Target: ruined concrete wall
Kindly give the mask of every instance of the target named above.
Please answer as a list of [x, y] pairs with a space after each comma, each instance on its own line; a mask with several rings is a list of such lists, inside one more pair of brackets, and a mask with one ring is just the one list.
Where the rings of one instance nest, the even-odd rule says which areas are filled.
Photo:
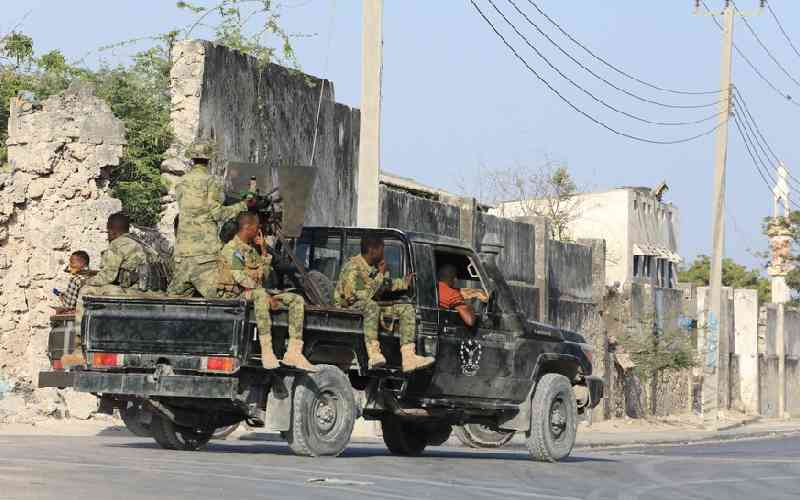
[[[322, 80], [272, 64], [262, 66], [253, 58], [225, 47], [202, 41], [188, 41], [177, 44], [173, 52], [172, 86], [173, 122], [177, 139], [161, 169], [165, 177], [173, 186], [186, 169], [183, 153], [187, 145], [197, 138], [213, 140], [217, 146], [217, 158], [214, 169], [220, 176], [225, 161], [233, 160], [260, 163], [266, 168], [282, 164], [310, 165], [316, 117], [322, 91], [317, 140], [313, 163], [319, 170], [306, 221], [310, 225], [354, 225], [357, 199], [356, 187], [359, 129], [359, 111], [336, 103], [332, 82]], [[176, 212], [172, 198], [167, 198], [161, 226], [168, 229]]]
[[380, 190], [380, 198], [381, 214], [380, 223], [382, 227], [389, 227], [408, 231], [421, 232], [455, 238], [459, 238], [460, 211], [458, 207], [412, 195], [408, 193], [382, 186]]
[[575, 330], [580, 331], [585, 320], [593, 314], [596, 305], [593, 300], [592, 263], [592, 249], [588, 246], [552, 241], [549, 245], [549, 270], [548, 274], [549, 300], [549, 319], [556, 325]]
[[[108, 215], [121, 209], [121, 202], [110, 197], [105, 172], [107, 167], [118, 164], [125, 142], [124, 126], [112, 113], [109, 106], [95, 96], [91, 86], [76, 84], [63, 94], [49, 98], [39, 107], [19, 98], [12, 100], [8, 139], [10, 171], [0, 174], [0, 386], [4, 382], [15, 391], [0, 400], [0, 422], [4, 417], [2, 407], [6, 408], [5, 419], [27, 420], [39, 413], [58, 413], [64, 398], [55, 391], [34, 391], [38, 371], [48, 367], [46, 352], [51, 306], [57, 304], [51, 289], [65, 287], [69, 277], [63, 272], [70, 252], [81, 249], [88, 252], [95, 269], [99, 263], [101, 250], [106, 247], [105, 223]], [[76, 394], [69, 390], [65, 397], [76, 398]]]

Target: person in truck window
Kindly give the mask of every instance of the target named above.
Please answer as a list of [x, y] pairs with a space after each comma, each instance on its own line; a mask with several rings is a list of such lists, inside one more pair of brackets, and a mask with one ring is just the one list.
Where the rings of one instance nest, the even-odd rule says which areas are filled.
[[[276, 369], [282, 364], [314, 373], [316, 369], [303, 354], [304, 299], [299, 295], [287, 292], [271, 294], [263, 287], [264, 282], [271, 272], [272, 256], [268, 253], [265, 239], [260, 229], [258, 214], [243, 211], [238, 218], [238, 231], [236, 236], [222, 247], [218, 260], [218, 284], [219, 296], [226, 299], [241, 298], [253, 301], [260, 342], [262, 366], [266, 369]], [[274, 354], [271, 331], [272, 327], [270, 309], [276, 309], [282, 305], [288, 307], [288, 327], [289, 341], [286, 353], [280, 362]]]
[[83, 296], [87, 295], [100, 296], [141, 296], [144, 291], [139, 289], [139, 271], [142, 265], [147, 263], [148, 257], [145, 249], [141, 242], [129, 234], [130, 226], [129, 216], [121, 211], [110, 215], [107, 222], [107, 230], [109, 246], [102, 254], [100, 268], [97, 274], [86, 281], [77, 298], [75, 318], [76, 338], [76, 346], [75, 351], [62, 357], [62, 363], [65, 367], [85, 364], [81, 349], [81, 324], [83, 316]]
[[92, 274], [89, 270], [90, 259], [87, 252], [81, 250], [72, 253], [69, 259], [68, 266], [66, 270], [70, 275], [70, 280], [65, 291], [62, 292], [56, 289], [54, 291], [59, 298], [61, 305], [64, 309], [74, 309], [76, 306], [79, 292]]
[[256, 203], [254, 199], [223, 207], [224, 196], [222, 185], [210, 172], [210, 164], [214, 151], [213, 143], [199, 142], [190, 147], [186, 157], [192, 161], [192, 167], [176, 187], [176, 197], [181, 222], [176, 225], [176, 241], [173, 253], [174, 269], [173, 278], [167, 290], [169, 296], [192, 297], [196, 292], [206, 298], [215, 298], [217, 293], [217, 259], [222, 243], [219, 238], [220, 225]]
[[334, 304], [339, 307], [363, 311], [363, 328], [368, 357], [368, 369], [380, 368], [386, 364], [386, 360], [381, 351], [378, 335], [378, 328], [382, 314], [399, 318], [400, 340], [403, 372], [410, 372], [427, 367], [434, 363], [434, 358], [417, 355], [414, 345], [416, 313], [413, 304], [397, 304], [381, 306], [376, 302], [383, 291], [408, 290], [415, 275], [411, 274], [394, 280], [390, 279], [384, 258], [384, 240], [377, 236], [368, 235], [361, 238], [361, 253], [349, 259], [342, 269], [334, 293]]
[[453, 264], [445, 264], [438, 270], [438, 284], [439, 306], [444, 309], [456, 310], [461, 318], [468, 327], [474, 326], [476, 321], [476, 316], [473, 307], [465, 302], [475, 297], [483, 302], [488, 302], [488, 297], [484, 291], [480, 289], [466, 288], [456, 288], [456, 282], [458, 274], [457, 269]]

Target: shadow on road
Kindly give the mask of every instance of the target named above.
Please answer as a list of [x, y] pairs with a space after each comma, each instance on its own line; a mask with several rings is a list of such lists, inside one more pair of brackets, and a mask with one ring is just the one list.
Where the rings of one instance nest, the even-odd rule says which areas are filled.
[[[462, 450], [447, 448], [437, 447], [424, 451], [421, 458], [444, 458], [477, 460], [532, 461], [527, 452], [506, 451], [494, 450], [490, 451], [474, 450]], [[284, 443], [250, 444], [245, 446], [223, 442], [213, 442], [203, 452], [208, 453], [233, 454], [268, 454], [280, 456], [296, 456]], [[377, 446], [351, 445], [337, 459], [349, 459], [384, 457], [390, 457], [400, 459], [414, 460], [421, 457], [405, 457], [392, 455], [387, 449]], [[107, 444], [106, 447], [117, 448], [162, 450], [155, 442], [137, 441], [136, 442]], [[616, 460], [595, 457], [571, 456], [560, 463], [608, 462], [612, 463]]]

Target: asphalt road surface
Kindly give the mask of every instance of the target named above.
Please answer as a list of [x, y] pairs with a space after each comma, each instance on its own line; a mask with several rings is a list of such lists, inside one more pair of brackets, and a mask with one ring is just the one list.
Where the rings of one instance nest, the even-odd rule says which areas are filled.
[[419, 458], [394, 457], [381, 445], [352, 445], [340, 458], [303, 458], [292, 455], [285, 444], [254, 441], [228, 441], [212, 443], [206, 451], [190, 453], [161, 450], [150, 440], [116, 433], [106, 436], [80, 437], [0, 436], [0, 498], [17, 499], [285, 499], [305, 498], [334, 499], [370, 498], [407, 500], [426, 498], [441, 500], [473, 498], [502, 499], [800, 499], [800, 437], [794, 437], [668, 447], [575, 451], [569, 460], [555, 465], [532, 462], [524, 450], [476, 451], [459, 448], [432, 448]]

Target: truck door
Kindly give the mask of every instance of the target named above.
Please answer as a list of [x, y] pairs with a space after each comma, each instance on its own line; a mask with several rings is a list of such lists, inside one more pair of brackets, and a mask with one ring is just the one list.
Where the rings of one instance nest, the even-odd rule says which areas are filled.
[[[447, 306], [447, 297], [443, 295], [452, 293], [438, 278], [436, 290], [440, 329], [436, 367], [429, 393], [433, 396], [435, 392], [452, 397], [463, 397], [496, 399], [507, 392], [504, 385], [511, 381], [513, 365], [509, 347], [509, 333], [502, 330], [503, 323], [499, 317], [486, 316], [472, 327], [468, 327], [455, 309]], [[464, 296], [477, 295], [479, 291], [488, 296], [489, 291], [475, 255], [465, 250], [435, 248], [435, 260], [437, 273], [441, 273], [445, 267], [456, 268], [456, 286]], [[468, 304], [480, 299], [467, 299]]]

